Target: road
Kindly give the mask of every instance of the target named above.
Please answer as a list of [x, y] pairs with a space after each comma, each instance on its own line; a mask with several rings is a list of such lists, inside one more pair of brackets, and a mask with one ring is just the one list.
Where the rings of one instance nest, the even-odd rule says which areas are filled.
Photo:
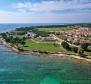
[[[61, 43], [65, 40], [60, 39], [60, 38], [54, 35], [53, 34], [54, 39], [57, 39], [59, 41], [57, 43], [61, 45]], [[67, 43], [71, 46], [80, 47], [80, 46], [75, 45], [68, 42]]]

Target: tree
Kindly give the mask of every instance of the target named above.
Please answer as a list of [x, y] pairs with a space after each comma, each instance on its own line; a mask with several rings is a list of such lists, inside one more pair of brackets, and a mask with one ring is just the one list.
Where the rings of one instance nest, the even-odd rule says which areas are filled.
[[74, 47], [76, 46], [72, 47], [72, 52], [73, 50], [76, 54], [78, 51], [78, 47]]
[[78, 49], [78, 54], [81, 56], [83, 56], [84, 50], [81, 48]]
[[25, 42], [26, 38], [25, 37], [22, 38]]
[[56, 43], [52, 44], [56, 47], [60, 46]]
[[25, 40], [22, 39], [20, 44], [24, 46], [26, 44]]
[[11, 41], [9, 37], [5, 38], [6, 43], [7, 42], [10, 42]]
[[88, 43], [82, 43], [81, 46], [82, 49], [87, 50], [88, 46]]
[[17, 47], [20, 42], [21, 44], [21, 39], [19, 37], [15, 37], [13, 38], [11, 44], [12, 42], [12, 46], [17, 45]]
[[7, 36], [7, 34], [5, 33], [1, 33], [1, 35], [5, 40]]
[[65, 41], [64, 40], [61, 44], [63, 47], [64, 48], [68, 50], [70, 50], [70, 48], [69, 44]]

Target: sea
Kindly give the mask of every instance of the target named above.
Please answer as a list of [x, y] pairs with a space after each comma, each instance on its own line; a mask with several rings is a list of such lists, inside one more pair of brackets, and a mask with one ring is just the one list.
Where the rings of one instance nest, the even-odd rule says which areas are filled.
[[[91, 84], [91, 63], [86, 62], [86, 61], [74, 59], [75, 58], [65, 57], [65, 56], [58, 58], [60, 57], [44, 56], [30, 55], [26, 55], [13, 52], [9, 49], [4, 46], [5, 45], [0, 45], [0, 84]], [[5, 24], [5, 26], [3, 23], [3, 26], [0, 26], [0, 31], [5, 31], [9, 30], [13, 28], [20, 27], [24, 26], [19, 24], [17, 26], [10, 24], [9, 25]], [[23, 25], [25, 26], [27, 25]]]

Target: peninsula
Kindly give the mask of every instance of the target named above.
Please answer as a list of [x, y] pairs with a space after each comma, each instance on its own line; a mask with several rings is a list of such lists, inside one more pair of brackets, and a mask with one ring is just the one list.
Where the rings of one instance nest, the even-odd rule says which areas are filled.
[[4, 44], [13, 50], [17, 52], [28, 53], [26, 54], [33, 53], [45, 54], [49, 55], [47, 54], [57, 55], [62, 54], [60, 55], [71, 56], [77, 58], [77, 56], [84, 58], [89, 59], [91, 58], [91, 24], [67, 24], [63, 25], [55, 25], [41, 26], [37, 26], [25, 27], [17, 28], [14, 30], [8, 32], [2, 33], [0, 35], [1, 35], [0, 40], [0, 42]]

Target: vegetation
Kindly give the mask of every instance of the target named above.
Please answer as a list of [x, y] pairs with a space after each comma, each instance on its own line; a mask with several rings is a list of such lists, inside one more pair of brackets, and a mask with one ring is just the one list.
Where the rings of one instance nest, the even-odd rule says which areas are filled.
[[78, 51], [78, 55], [79, 53], [81, 57], [82, 55], [82, 57], [86, 55], [83, 55], [84, 51], [82, 48], [79, 48]]
[[15, 37], [11, 35], [7, 32], [8, 33], [3, 33], [1, 34], [3, 38], [4, 38], [6, 42], [11, 43], [12, 46], [17, 46], [15, 45], [19, 46], [17, 45], [23, 45], [24, 47], [25, 43], [25, 40], [27, 40], [23, 37], [21, 38], [17, 36]]
[[76, 53], [78, 53], [78, 47], [72, 46], [71, 50]]
[[[2, 35], [2, 36], [5, 40], [5, 41], [9, 43], [13, 46], [16, 46], [19, 50], [23, 51], [24, 50], [41, 51], [46, 52], [61, 52], [59, 51], [64, 52], [77, 53], [81, 55], [84, 54], [90, 56], [91, 56], [91, 47], [88, 47], [90, 46], [86, 43], [82, 43], [79, 48], [76, 44], [74, 47], [73, 43], [71, 46], [67, 41], [67, 37], [63, 34], [64, 31], [71, 30], [73, 27], [76, 28], [80, 26], [81, 27], [85, 26], [86, 27], [91, 27], [91, 24], [66, 24], [66, 25], [64, 24], [62, 25], [51, 25], [41, 26], [37, 26], [25, 27], [17, 28], [13, 31], [11, 32], [1, 33], [0, 35]], [[48, 37], [51, 33], [58, 37], [60, 39], [65, 40], [60, 44], [62, 45], [60, 45], [55, 42], [47, 42], [44, 40], [42, 41], [40, 37], [40, 39], [36, 38], [40, 36], [41, 37]], [[27, 34], [27, 32], [32, 32], [37, 35], [36, 36], [36, 37], [32, 38], [34, 39], [26, 38], [25, 39], [25, 34]], [[56, 33], [54, 32], [63, 33], [60, 35], [54, 34]]]
[[42, 28], [40, 29], [45, 28], [49, 28], [47, 29], [52, 28], [59, 28], [68, 27], [72, 27], [74, 25], [70, 24], [65, 24], [61, 25], [48, 25], [40, 26], [36, 26], [26, 27], [16, 28], [16, 31], [30, 31], [31, 29]]
[[70, 50], [70, 45], [65, 41], [64, 41], [60, 44], [62, 45], [64, 49], [69, 50]]
[[86, 51], [89, 45], [88, 43], [82, 43], [81, 46], [82, 49]]
[[67, 41], [67, 37], [63, 35], [60, 35], [59, 38], [63, 40]]
[[39, 51], [43, 51], [52, 52], [56, 52], [65, 51], [65, 49], [64, 48], [59, 46], [58, 44], [50, 43], [38, 42], [31, 40], [26, 40], [26, 45], [25, 43], [24, 49], [27, 50]]

